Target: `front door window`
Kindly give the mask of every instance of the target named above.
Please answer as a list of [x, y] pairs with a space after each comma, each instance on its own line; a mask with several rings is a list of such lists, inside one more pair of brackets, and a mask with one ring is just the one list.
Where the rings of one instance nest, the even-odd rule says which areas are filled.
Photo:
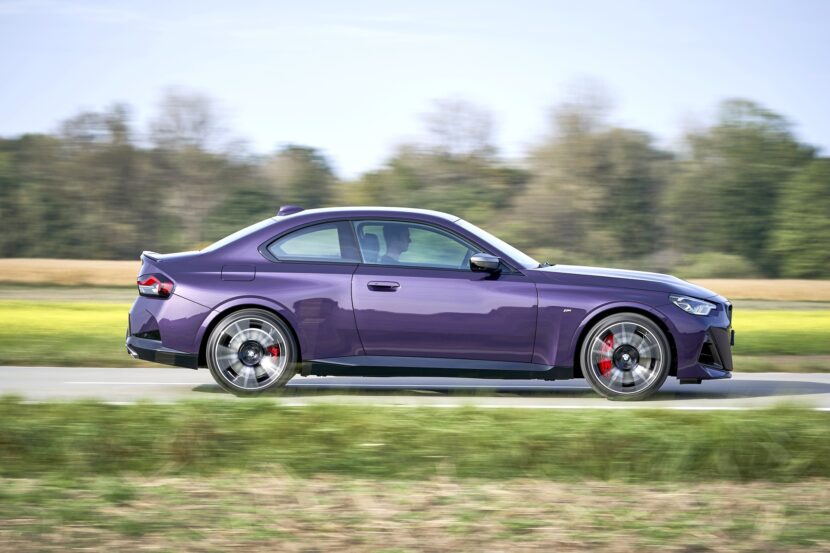
[[399, 221], [357, 221], [355, 225], [364, 263], [378, 265], [448, 269], [469, 269], [469, 257], [479, 250], [462, 239], [446, 231], [428, 225]]

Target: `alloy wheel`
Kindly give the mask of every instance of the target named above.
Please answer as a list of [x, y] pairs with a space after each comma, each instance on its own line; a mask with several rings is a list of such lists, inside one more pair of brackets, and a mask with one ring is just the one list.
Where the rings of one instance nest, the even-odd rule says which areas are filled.
[[265, 317], [249, 316], [230, 321], [217, 329], [217, 337], [213, 340], [210, 353], [212, 364], [219, 376], [228, 384], [234, 388], [245, 391], [258, 391], [269, 387], [282, 377], [288, 366], [291, 343], [284, 330]]
[[603, 326], [597, 331], [591, 333], [587, 354], [587, 368], [592, 374], [594, 382], [615, 396], [638, 394], [654, 386], [657, 381], [665, 377], [667, 356], [664, 345], [652, 330], [643, 325], [633, 321], [613, 321]]

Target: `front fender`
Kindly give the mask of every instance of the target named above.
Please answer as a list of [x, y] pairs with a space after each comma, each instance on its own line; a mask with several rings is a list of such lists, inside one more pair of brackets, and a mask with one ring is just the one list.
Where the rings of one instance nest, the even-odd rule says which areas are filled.
[[[559, 290], [552, 290], [548, 297], [541, 291], [536, 345], [534, 353], [534, 362], [554, 365], [560, 367], [577, 367], [576, 360], [581, 341], [589, 328], [597, 321], [605, 316], [619, 312], [630, 311], [640, 313], [657, 321], [671, 335], [674, 331], [674, 325], [665, 315], [655, 308], [658, 298], [652, 293], [645, 291], [625, 291], [625, 298], [602, 299], [596, 290], [569, 290], [564, 294]], [[613, 295], [621, 295], [616, 290]]]
[[583, 339], [593, 325], [600, 320], [615, 313], [626, 312], [640, 313], [656, 321], [666, 333], [671, 347], [675, 348], [673, 336], [676, 330], [673, 322], [660, 311], [645, 303], [626, 301], [617, 301], [600, 305], [586, 313], [575, 329], [567, 346], [560, 351], [561, 356], [556, 360], [561, 363], [568, 363], [568, 366], [578, 367], [578, 357]]

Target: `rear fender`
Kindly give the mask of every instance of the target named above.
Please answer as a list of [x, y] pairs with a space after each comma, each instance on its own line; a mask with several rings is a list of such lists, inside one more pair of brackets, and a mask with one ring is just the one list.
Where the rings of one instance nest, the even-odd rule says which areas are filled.
[[[263, 308], [274, 312], [284, 319], [291, 327], [297, 336], [297, 320], [293, 312], [284, 305], [271, 299], [260, 296], [244, 296], [235, 298], [226, 302], [217, 305], [203, 321], [196, 335], [194, 345], [197, 351], [201, 351], [201, 347], [207, 338], [208, 334], [219, 320], [227, 313], [244, 308]], [[301, 352], [304, 344], [300, 344]]]

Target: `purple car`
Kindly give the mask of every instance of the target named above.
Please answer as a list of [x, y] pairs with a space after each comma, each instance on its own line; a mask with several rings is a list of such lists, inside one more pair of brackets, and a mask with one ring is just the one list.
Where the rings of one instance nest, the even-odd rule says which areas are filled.
[[558, 380], [584, 377], [596, 392], [610, 399], [642, 399], [657, 391], [669, 375], [687, 383], [731, 377], [732, 305], [723, 297], [677, 278], [661, 274], [541, 263], [478, 227], [455, 216], [434, 211], [397, 208], [344, 208], [304, 210], [286, 205], [274, 216], [229, 236], [200, 251], [170, 254], [143, 252], [137, 298], [130, 312], [126, 344], [130, 354], [140, 359], [191, 368], [208, 367], [219, 386], [236, 394], [254, 394], [283, 387], [295, 375], [440, 376]]

